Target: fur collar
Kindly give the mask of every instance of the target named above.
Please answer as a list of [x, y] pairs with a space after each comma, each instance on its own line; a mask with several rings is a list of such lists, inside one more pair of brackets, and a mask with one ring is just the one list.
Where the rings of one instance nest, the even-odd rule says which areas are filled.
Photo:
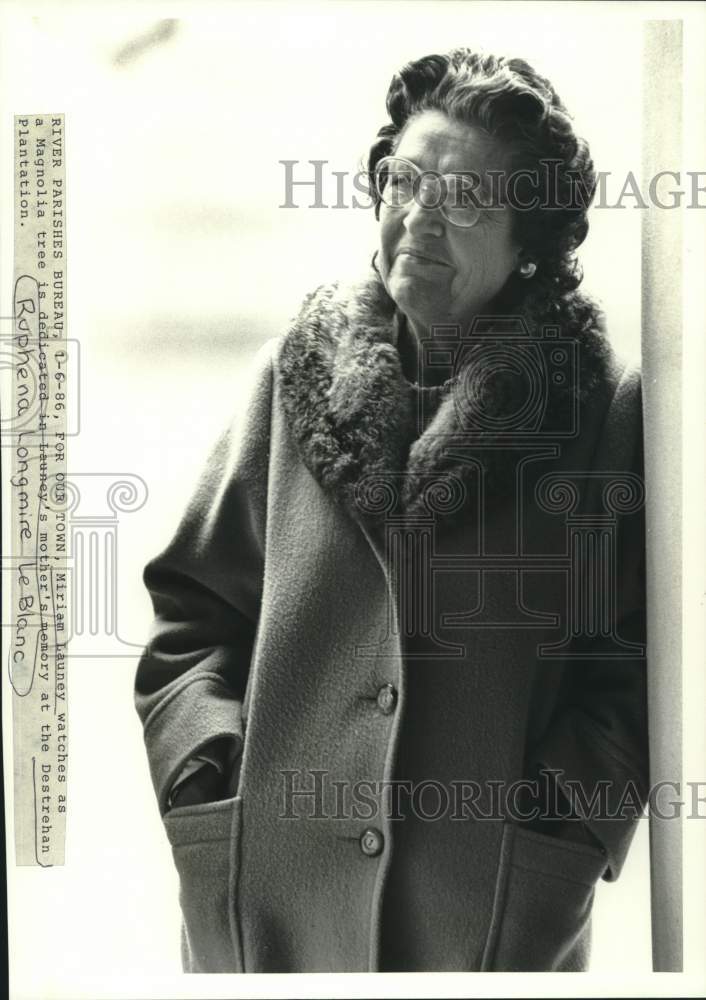
[[[565, 364], [555, 371], [541, 366], [549, 356], [546, 345], [530, 350], [542, 373], [541, 427], [513, 432], [528, 397], [528, 381], [493, 359], [493, 344], [500, 350], [495, 360], [519, 355], [516, 349], [517, 324], [495, 318], [480, 329], [483, 345], [470, 348], [456, 375], [440, 386], [419, 386], [404, 376], [401, 352], [404, 330], [395, 306], [375, 272], [353, 285], [325, 284], [309, 295], [283, 341], [278, 363], [284, 407], [304, 464], [324, 489], [332, 493], [353, 517], [379, 526], [381, 515], [427, 516], [443, 513], [445, 523], [463, 517], [474, 491], [471, 478], [483, 474], [487, 498], [499, 501], [512, 489], [515, 461], [508, 461], [508, 442], [551, 440], [546, 428], [565, 426], [573, 409], [581, 407], [607, 370], [610, 349], [602, 332], [589, 329], [578, 338], [578, 378], [572, 377]], [[529, 334], [524, 333], [522, 347], [527, 351]], [[466, 347], [472, 342], [463, 334]]]

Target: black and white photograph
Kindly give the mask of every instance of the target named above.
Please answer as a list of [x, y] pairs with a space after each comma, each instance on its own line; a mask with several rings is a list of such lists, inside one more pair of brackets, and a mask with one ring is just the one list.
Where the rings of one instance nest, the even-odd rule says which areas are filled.
[[704, 4], [569, 2], [232, 2], [3, 4], [0, 8], [0, 257], [3, 735], [9, 985], [11, 1000], [158, 1000], [175, 997], [700, 996], [706, 987], [706, 765], [704, 655], [704, 298], [706, 179]]

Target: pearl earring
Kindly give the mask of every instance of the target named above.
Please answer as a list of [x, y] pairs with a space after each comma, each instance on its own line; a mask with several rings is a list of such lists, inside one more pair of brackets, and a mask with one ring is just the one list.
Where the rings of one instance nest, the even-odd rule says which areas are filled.
[[537, 265], [533, 262], [527, 261], [520, 266], [519, 271], [523, 278], [528, 279], [533, 277], [537, 269]]

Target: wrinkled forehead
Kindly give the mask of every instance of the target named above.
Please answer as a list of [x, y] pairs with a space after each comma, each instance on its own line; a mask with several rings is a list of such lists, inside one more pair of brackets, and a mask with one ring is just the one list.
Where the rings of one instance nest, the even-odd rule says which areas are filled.
[[500, 144], [481, 128], [451, 119], [441, 111], [431, 110], [419, 113], [410, 119], [403, 130], [394, 151], [396, 155], [406, 158], [423, 170], [437, 171], [444, 174], [471, 172], [482, 174], [489, 170], [503, 170], [507, 162], [507, 153]]

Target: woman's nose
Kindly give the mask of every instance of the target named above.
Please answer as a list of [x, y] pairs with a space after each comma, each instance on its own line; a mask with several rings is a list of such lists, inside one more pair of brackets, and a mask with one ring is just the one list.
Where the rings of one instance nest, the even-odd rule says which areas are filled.
[[445, 222], [438, 205], [432, 203], [425, 205], [420, 198], [416, 197], [409, 204], [402, 224], [410, 234], [428, 234], [436, 236], [443, 235]]

